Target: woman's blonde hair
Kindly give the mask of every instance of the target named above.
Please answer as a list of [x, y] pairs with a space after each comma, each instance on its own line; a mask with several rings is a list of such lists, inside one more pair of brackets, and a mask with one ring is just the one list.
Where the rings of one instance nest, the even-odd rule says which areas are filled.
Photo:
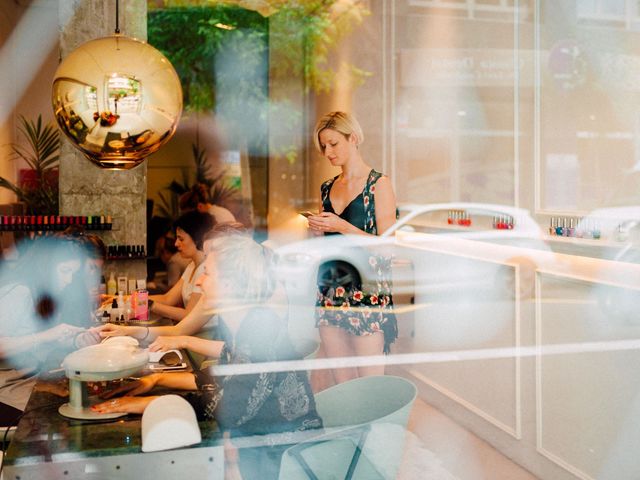
[[272, 296], [276, 286], [275, 265], [275, 255], [272, 250], [255, 242], [249, 235], [238, 232], [223, 233], [223, 232], [205, 241], [205, 253], [215, 256], [215, 262], [218, 277], [230, 282], [234, 292], [232, 300], [250, 303], [260, 303], [266, 301]]
[[354, 116], [345, 112], [335, 111], [327, 114], [320, 118], [316, 124], [314, 131], [314, 143], [317, 149], [324, 154], [324, 150], [321, 145], [319, 137], [320, 133], [326, 129], [330, 129], [340, 133], [348, 139], [351, 135], [355, 135], [357, 140], [356, 144], [359, 145], [363, 143], [364, 139], [364, 135], [360, 125]]

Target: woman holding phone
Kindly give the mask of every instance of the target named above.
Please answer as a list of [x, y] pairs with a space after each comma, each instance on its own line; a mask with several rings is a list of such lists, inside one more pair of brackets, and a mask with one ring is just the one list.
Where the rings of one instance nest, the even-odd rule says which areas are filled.
[[[396, 219], [395, 195], [389, 178], [376, 171], [363, 160], [359, 147], [365, 139], [362, 130], [356, 119], [350, 114], [338, 111], [326, 114], [317, 122], [314, 132], [314, 142], [316, 147], [332, 166], [341, 168], [340, 174], [324, 182], [321, 187], [321, 212], [308, 217], [309, 228], [316, 234], [333, 235], [379, 235], [392, 226]], [[333, 287], [319, 287], [316, 305], [316, 321], [322, 342], [322, 349], [328, 357], [342, 357], [388, 353], [390, 345], [397, 336], [397, 323], [392, 308], [390, 273], [390, 259], [371, 254], [369, 262], [377, 273], [377, 288], [373, 291], [363, 292], [360, 285], [348, 285]], [[337, 384], [360, 376], [384, 374], [384, 366], [365, 366], [333, 369], [333, 379]]]

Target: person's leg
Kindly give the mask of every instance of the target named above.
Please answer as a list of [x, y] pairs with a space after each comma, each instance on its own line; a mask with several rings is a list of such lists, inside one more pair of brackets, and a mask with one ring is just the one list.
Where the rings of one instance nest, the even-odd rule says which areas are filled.
[[[352, 336], [345, 330], [338, 327], [328, 326], [320, 326], [319, 331], [326, 358], [347, 357], [353, 356], [356, 353], [352, 350], [350, 338]], [[333, 369], [333, 377], [336, 383], [342, 383], [357, 378], [358, 374], [356, 367], [347, 367], [343, 368]]]
[[[382, 332], [369, 335], [358, 336], [354, 335], [350, 336], [353, 351], [359, 356], [367, 356], [382, 355], [384, 346], [384, 336]], [[358, 377], [377, 375], [384, 375], [384, 365], [373, 365], [369, 366], [357, 367]]]
[[[335, 384], [332, 371], [329, 369], [315, 369], [310, 371], [310, 383], [313, 393], [317, 393], [330, 387]], [[314, 358], [315, 359], [327, 358], [322, 342]]]

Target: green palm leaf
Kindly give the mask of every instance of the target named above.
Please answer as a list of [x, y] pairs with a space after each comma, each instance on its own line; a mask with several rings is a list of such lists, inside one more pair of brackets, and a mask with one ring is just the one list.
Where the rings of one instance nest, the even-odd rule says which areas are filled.
[[20, 201], [26, 204], [28, 213], [54, 214], [58, 213], [58, 190], [57, 185], [52, 186], [48, 183], [50, 178], [49, 172], [58, 168], [59, 162], [60, 134], [56, 127], [51, 124], [44, 125], [40, 114], [36, 121], [26, 119], [23, 115], [19, 117], [18, 131], [27, 143], [21, 144], [12, 144], [11, 158], [22, 159], [35, 173], [35, 186], [19, 186], [4, 178], [0, 177], [0, 187], [12, 191]]

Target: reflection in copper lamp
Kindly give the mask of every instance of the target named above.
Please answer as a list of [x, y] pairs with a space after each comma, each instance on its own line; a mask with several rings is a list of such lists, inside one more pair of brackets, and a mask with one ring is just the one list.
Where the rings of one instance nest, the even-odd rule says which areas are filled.
[[54, 76], [52, 98], [54, 112], [58, 125], [74, 146], [95, 164], [108, 169], [130, 169], [142, 163], [147, 156], [156, 151], [171, 138], [175, 131], [182, 111], [182, 92], [179, 79], [173, 67], [166, 57], [147, 43], [117, 33], [114, 35], [86, 42], [68, 55], [59, 66]]

